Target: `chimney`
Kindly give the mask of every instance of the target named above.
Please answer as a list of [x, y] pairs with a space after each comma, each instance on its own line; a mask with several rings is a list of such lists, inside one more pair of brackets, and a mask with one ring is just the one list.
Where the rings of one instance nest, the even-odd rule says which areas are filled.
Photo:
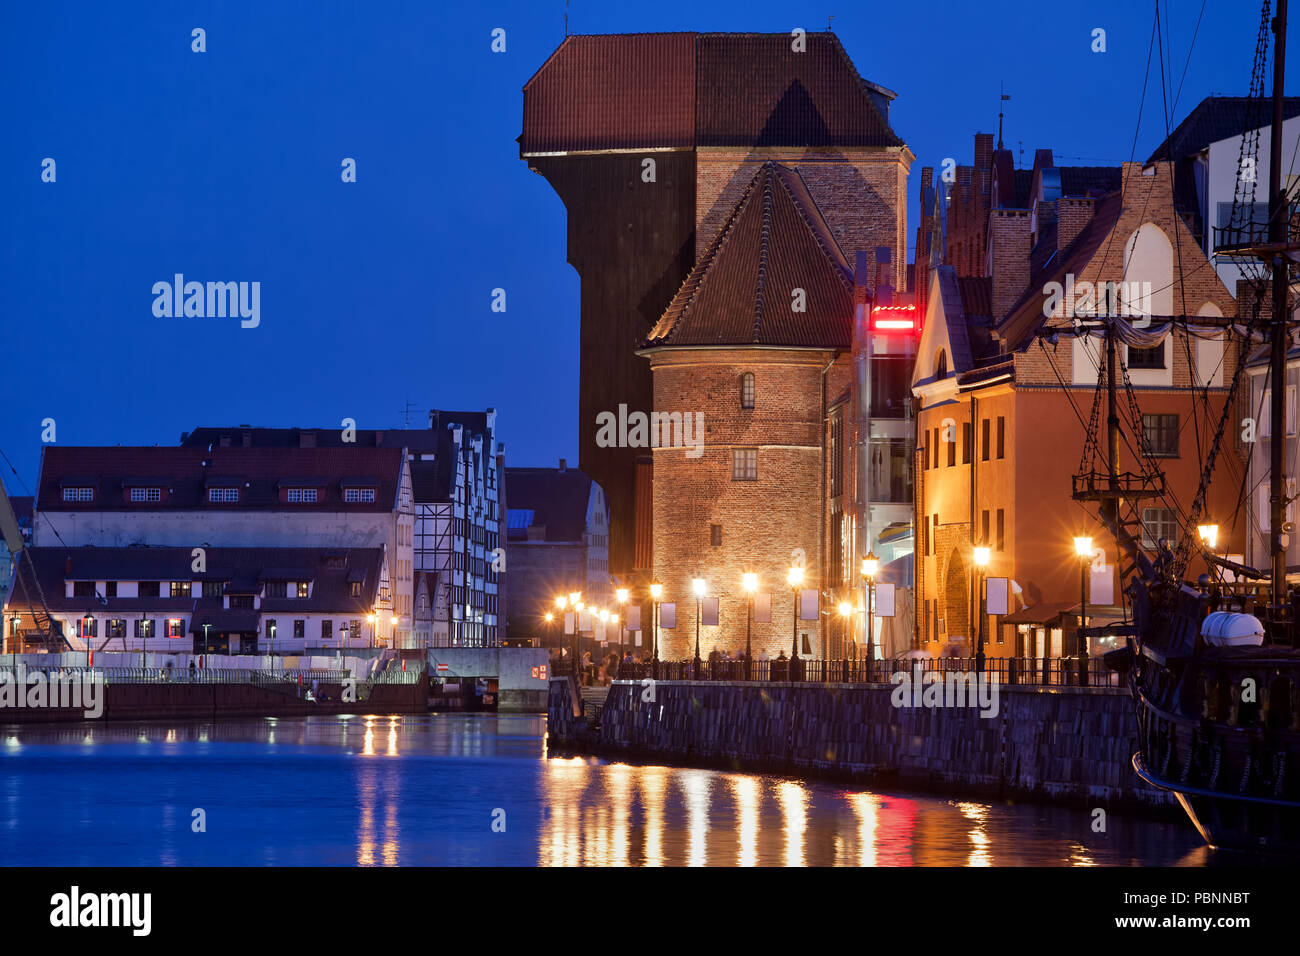
[[994, 209], [990, 212], [988, 260], [993, 317], [995, 323], [1005, 318], [1012, 307], [1025, 292], [1029, 281], [1030, 217], [1028, 210]]
[[876, 246], [875, 251], [875, 304], [882, 305], [892, 305], [892, 275], [890, 267], [891, 259], [891, 249], [886, 246]]
[[1091, 220], [1095, 211], [1095, 200], [1087, 197], [1061, 197], [1057, 202], [1057, 250], [1063, 250], [1069, 246], [1087, 226]]
[[558, 472], [562, 474], [566, 473], [567, 467], [567, 463], [565, 458], [560, 458], [559, 461]]

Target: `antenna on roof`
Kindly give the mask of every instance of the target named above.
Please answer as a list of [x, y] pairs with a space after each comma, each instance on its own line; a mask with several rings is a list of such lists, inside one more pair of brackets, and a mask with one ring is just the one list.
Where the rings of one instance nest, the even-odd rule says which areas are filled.
[[998, 117], [999, 119], [999, 128], [997, 149], [1001, 150], [1004, 146], [1003, 141], [1003, 122], [1004, 114], [1001, 103], [1010, 100], [1010, 95], [1005, 93], [1004, 84], [1000, 81], [1000, 101]]
[[828, 16], [827, 28], [827, 32], [832, 32], [832, 22], [834, 17], [833, 13]]

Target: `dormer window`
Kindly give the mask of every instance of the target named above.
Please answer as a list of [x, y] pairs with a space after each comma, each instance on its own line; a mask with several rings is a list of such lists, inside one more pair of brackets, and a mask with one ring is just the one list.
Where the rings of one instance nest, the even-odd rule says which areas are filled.
[[370, 488], [349, 488], [344, 490], [344, 499], [345, 503], [374, 503], [375, 499], [375, 490]]
[[316, 503], [318, 500], [318, 490], [314, 488], [291, 488], [287, 490], [287, 499], [288, 503]]
[[62, 500], [65, 502], [92, 502], [94, 497], [93, 488], [87, 487], [66, 487], [62, 489]]
[[755, 401], [755, 378], [754, 374], [750, 372], [746, 372], [741, 377], [741, 405], [742, 409], [753, 409]]
[[161, 501], [161, 487], [134, 487], [129, 490], [129, 500], [133, 503], [157, 503]]
[[239, 489], [236, 487], [212, 487], [208, 489], [208, 500], [212, 503], [231, 503], [238, 502], [239, 498]]

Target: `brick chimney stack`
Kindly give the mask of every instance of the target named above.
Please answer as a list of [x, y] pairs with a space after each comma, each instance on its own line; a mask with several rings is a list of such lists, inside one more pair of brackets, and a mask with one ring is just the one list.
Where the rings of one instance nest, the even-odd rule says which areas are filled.
[[1061, 197], [1057, 202], [1057, 250], [1063, 250], [1069, 246], [1088, 225], [1095, 213], [1095, 200], [1087, 197]]
[[991, 293], [993, 317], [995, 322], [1002, 320], [1025, 291], [1029, 281], [1030, 215], [1027, 210], [1007, 209], [993, 209], [990, 214], [988, 263], [991, 280]]

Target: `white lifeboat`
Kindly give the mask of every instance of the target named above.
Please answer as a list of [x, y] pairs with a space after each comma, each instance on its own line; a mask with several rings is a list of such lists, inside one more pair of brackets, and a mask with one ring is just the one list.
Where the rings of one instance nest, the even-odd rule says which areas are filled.
[[1216, 647], [1253, 647], [1262, 646], [1264, 639], [1264, 626], [1255, 616], [1241, 613], [1219, 611], [1209, 614], [1202, 623], [1201, 634], [1207, 644]]

